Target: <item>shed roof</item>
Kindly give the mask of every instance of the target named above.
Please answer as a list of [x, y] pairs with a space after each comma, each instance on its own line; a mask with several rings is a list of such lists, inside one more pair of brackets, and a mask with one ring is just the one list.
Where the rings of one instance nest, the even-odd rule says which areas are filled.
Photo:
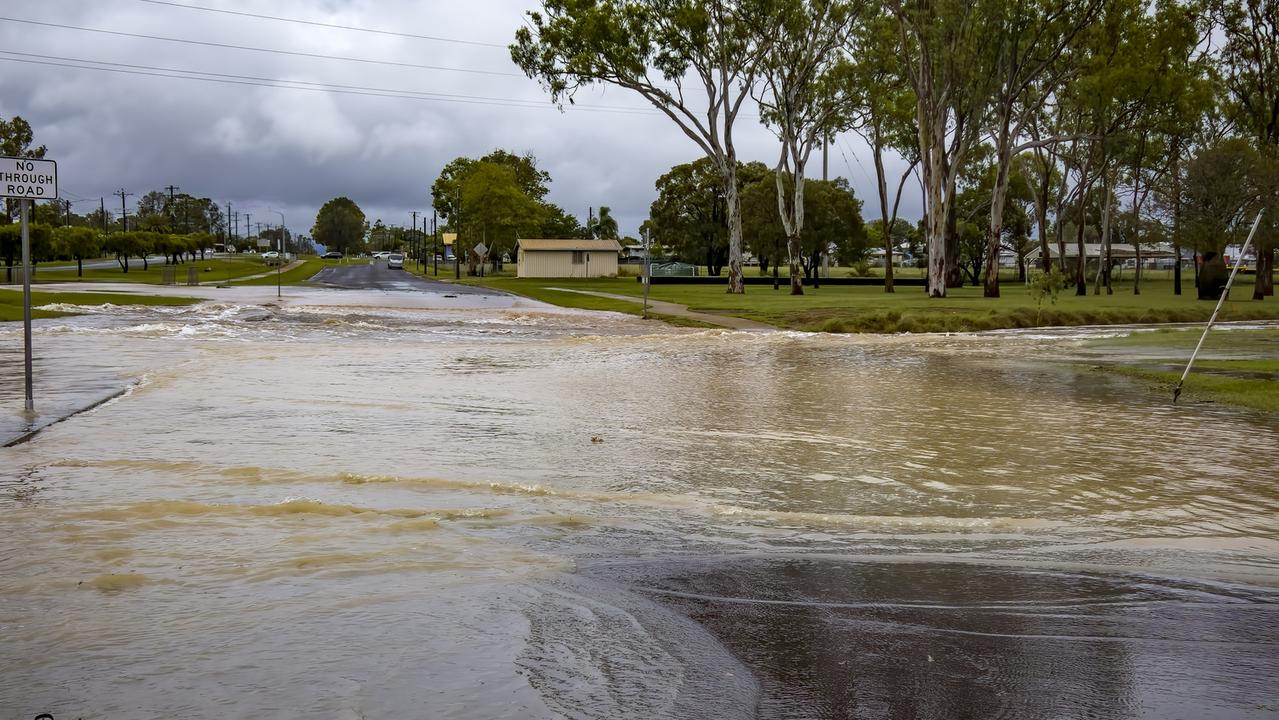
[[621, 246], [617, 240], [609, 239], [520, 239], [519, 246], [526, 251], [608, 251], [617, 252], [621, 250]]

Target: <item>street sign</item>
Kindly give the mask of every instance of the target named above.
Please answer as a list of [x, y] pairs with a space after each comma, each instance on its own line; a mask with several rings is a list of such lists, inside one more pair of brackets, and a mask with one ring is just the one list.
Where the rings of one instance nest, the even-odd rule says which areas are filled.
[[56, 161], [9, 157], [0, 157], [0, 197], [9, 198], [39, 200], [54, 199], [58, 198], [57, 181]]
[[29, 226], [30, 201], [58, 199], [56, 161], [16, 157], [0, 157], [0, 197], [20, 200], [21, 252], [23, 275], [23, 307], [25, 410], [30, 416], [34, 411], [30, 284], [31, 268]]
[[270, 248], [272, 244], [272, 240], [269, 238], [258, 238], [256, 242], [258, 248]]

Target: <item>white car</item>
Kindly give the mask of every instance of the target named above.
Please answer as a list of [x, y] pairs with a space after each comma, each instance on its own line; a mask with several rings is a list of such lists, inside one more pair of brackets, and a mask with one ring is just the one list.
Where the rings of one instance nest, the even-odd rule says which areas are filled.
[[403, 267], [404, 255], [397, 253], [392, 253], [387, 256], [388, 268], [395, 269], [402, 269]]
[[373, 253], [372, 257], [375, 260], [379, 260], [386, 259], [392, 254], [388, 251], [381, 251]]

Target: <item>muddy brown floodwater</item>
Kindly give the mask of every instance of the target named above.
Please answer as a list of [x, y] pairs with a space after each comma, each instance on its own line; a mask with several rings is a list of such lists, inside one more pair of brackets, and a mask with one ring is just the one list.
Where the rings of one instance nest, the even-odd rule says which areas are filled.
[[43, 431], [0, 455], [0, 717], [153, 718], [303, 717], [312, 718], [1279, 718], [1279, 424], [1272, 416], [1201, 405], [1174, 407], [1125, 380], [1081, 371], [1067, 361], [1095, 331], [875, 337], [681, 330], [611, 314], [561, 311], [511, 299], [496, 307], [452, 307], [379, 295], [293, 289], [280, 305], [234, 297], [185, 308], [106, 308], [36, 323], [39, 419], [18, 416], [20, 327], [0, 327], [5, 432], [9, 438], [99, 398], [119, 396]]

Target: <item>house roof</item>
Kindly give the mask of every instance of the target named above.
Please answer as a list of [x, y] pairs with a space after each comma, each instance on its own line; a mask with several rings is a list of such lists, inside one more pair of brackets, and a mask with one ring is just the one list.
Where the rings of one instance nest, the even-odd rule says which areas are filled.
[[621, 250], [621, 246], [617, 240], [609, 239], [604, 240], [598, 239], [520, 239], [519, 244], [520, 248], [526, 251], [580, 251], [617, 252]]
[[[1143, 259], [1149, 259], [1175, 257], [1175, 253], [1168, 246], [1161, 244], [1144, 245], [1141, 252]], [[1111, 258], [1127, 259], [1136, 257], [1136, 249], [1132, 244], [1112, 243], [1111, 248]], [[1092, 258], [1099, 257], [1104, 251], [1104, 246], [1100, 243], [1084, 243], [1085, 257]], [[1078, 248], [1076, 242], [1067, 242], [1065, 246], [1065, 258], [1078, 258]], [[1041, 248], [1037, 245], [1027, 252], [1026, 258], [1031, 260], [1040, 258]], [[1049, 243], [1049, 256], [1056, 258], [1058, 249], [1054, 243]]]

